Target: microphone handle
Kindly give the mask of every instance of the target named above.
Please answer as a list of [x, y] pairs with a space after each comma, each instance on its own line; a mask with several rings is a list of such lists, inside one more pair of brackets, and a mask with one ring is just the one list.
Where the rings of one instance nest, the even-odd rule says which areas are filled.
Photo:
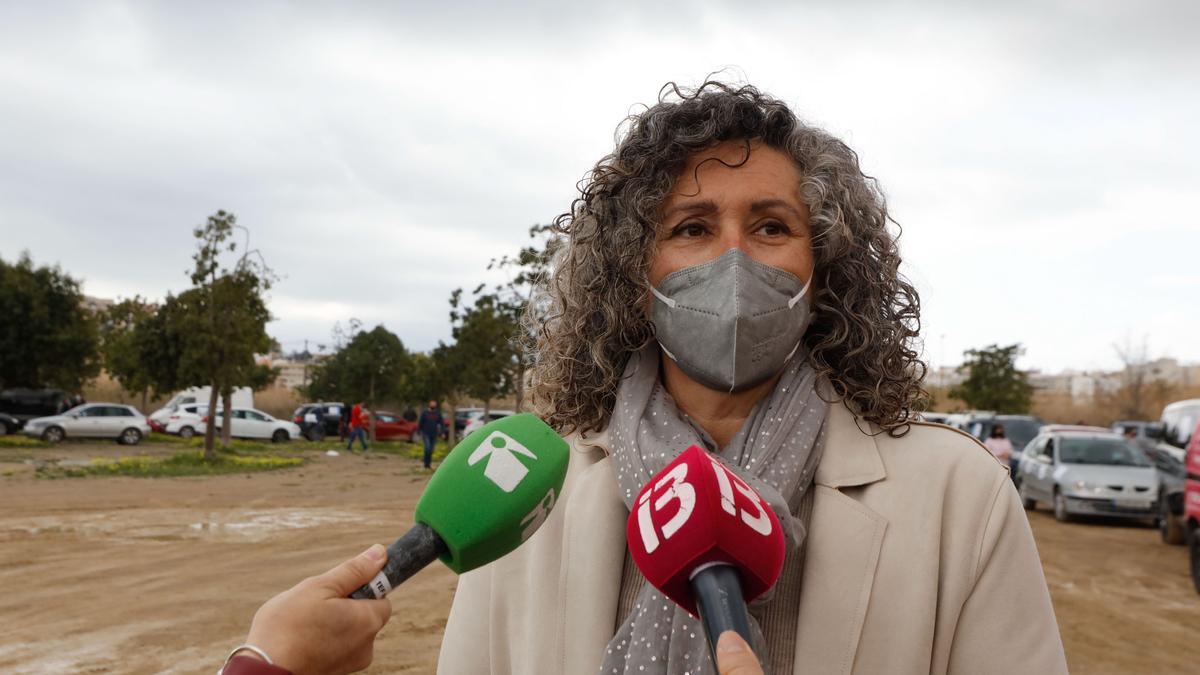
[[720, 635], [727, 630], [734, 630], [754, 649], [747, 605], [745, 601], [739, 573], [735, 566], [719, 563], [705, 566], [693, 573], [690, 579], [691, 590], [697, 606], [714, 663], [716, 663], [716, 645]]
[[432, 528], [425, 524], [419, 522], [387, 548], [387, 562], [379, 574], [368, 583], [364, 585], [350, 595], [351, 599], [374, 599], [383, 598], [394, 588], [448, 551], [446, 543]]

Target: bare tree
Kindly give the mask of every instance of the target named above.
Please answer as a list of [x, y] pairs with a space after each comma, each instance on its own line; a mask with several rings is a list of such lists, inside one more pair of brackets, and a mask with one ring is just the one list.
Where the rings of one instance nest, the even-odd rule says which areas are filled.
[[1157, 418], [1163, 401], [1170, 397], [1173, 387], [1153, 367], [1147, 338], [1143, 336], [1140, 343], [1128, 338], [1122, 343], [1112, 345], [1123, 366], [1118, 375], [1117, 386], [1103, 394], [1110, 408], [1120, 419], [1145, 420]]

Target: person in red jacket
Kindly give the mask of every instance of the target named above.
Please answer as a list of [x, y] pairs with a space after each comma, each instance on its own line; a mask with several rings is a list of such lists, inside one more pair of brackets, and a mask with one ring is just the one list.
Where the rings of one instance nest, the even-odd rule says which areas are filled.
[[350, 416], [350, 434], [347, 446], [347, 451], [351, 450], [355, 439], [359, 440], [364, 452], [369, 451], [365, 426], [363, 403], [362, 400], [353, 406]]

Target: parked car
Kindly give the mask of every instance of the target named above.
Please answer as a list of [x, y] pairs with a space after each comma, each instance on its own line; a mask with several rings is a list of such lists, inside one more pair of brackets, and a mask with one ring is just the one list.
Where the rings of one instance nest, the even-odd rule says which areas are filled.
[[339, 428], [344, 404], [340, 402], [322, 402], [301, 405], [293, 413], [292, 421], [300, 427], [302, 435], [310, 441], [321, 441], [328, 436], [339, 437]]
[[16, 433], [27, 421], [35, 418], [58, 415], [73, 407], [70, 396], [66, 392], [56, 389], [27, 389], [17, 388], [0, 391], [0, 413], [4, 418], [5, 433]]
[[1186, 449], [1196, 427], [1200, 422], [1200, 399], [1192, 399], [1171, 403], [1165, 407], [1160, 419], [1160, 423], [1162, 427], [1161, 438], [1164, 442], [1182, 449]]
[[942, 423], [951, 427], [966, 431], [970, 423], [975, 419], [995, 416], [994, 411], [983, 411], [973, 410], [968, 411], [946, 414], [945, 419]]
[[455, 410], [455, 430], [456, 438], [460, 439], [465, 435], [464, 430], [473, 415], [477, 413], [482, 413], [483, 409], [471, 407], [472, 408], [459, 408]]
[[503, 410], [489, 410], [485, 420], [485, 414], [483, 410], [478, 410], [470, 412], [463, 428], [463, 437], [470, 434], [483, 426], [487, 423], [505, 417], [515, 414], [513, 411]]
[[1076, 515], [1088, 515], [1140, 519], [1151, 522], [1156, 516], [1158, 494], [1155, 470], [1141, 450], [1107, 429], [1091, 430], [1087, 428], [1063, 429], [1051, 425], [1026, 446], [1019, 467], [1020, 480], [1018, 489], [1026, 509], [1034, 509], [1039, 501], [1052, 505], [1056, 519], [1065, 523]]
[[[201, 404], [206, 405], [210, 402], [211, 386], [197, 386], [188, 388], [177, 393], [161, 408], [153, 412], [148, 418], [148, 422], [155, 431], [164, 432], [170, 415], [175, 413], [182, 406], [192, 404]], [[249, 387], [235, 387], [231, 395], [231, 407], [253, 408], [253, 393]]]
[[[263, 412], [250, 408], [236, 408], [231, 409], [231, 437], [243, 438], [270, 439], [274, 442], [284, 442], [301, 438], [300, 427], [291, 421], [279, 420]], [[215, 424], [216, 428], [221, 429], [224, 416], [217, 416]]]
[[1159, 492], [1158, 513], [1158, 525], [1163, 543], [1174, 545], [1181, 545], [1185, 543], [1185, 524], [1183, 519], [1186, 476], [1185, 451], [1165, 443], [1158, 443], [1149, 454], [1151, 463], [1155, 466]]
[[6, 413], [0, 413], [0, 435], [15, 434], [21, 429], [23, 422], [16, 417]]
[[934, 423], [946, 425], [950, 414], [930, 411], [918, 413], [917, 417], [919, 421], [930, 423]]
[[[203, 433], [206, 425], [205, 418], [207, 414], [207, 405], [189, 404], [180, 407], [168, 417], [164, 429], [165, 433], [177, 435], [189, 440], [198, 433]], [[218, 408], [218, 416], [223, 411]]]
[[[394, 440], [399, 439], [413, 442], [417, 441], [418, 428], [415, 420], [407, 420], [404, 416], [385, 411], [376, 411], [372, 414], [375, 420], [375, 434], [377, 440]], [[369, 417], [363, 423], [370, 425]]]
[[68, 438], [113, 438], [122, 444], [135, 445], [151, 431], [145, 415], [132, 406], [108, 403], [93, 403], [81, 405], [62, 414], [36, 418], [24, 423], [24, 433], [28, 436], [56, 443]]

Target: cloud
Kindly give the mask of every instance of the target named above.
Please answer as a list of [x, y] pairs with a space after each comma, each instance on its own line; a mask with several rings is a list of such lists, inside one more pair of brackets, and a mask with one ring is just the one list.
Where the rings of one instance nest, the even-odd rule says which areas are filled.
[[286, 343], [325, 339], [334, 322], [352, 316], [389, 325], [412, 347], [425, 349], [448, 337], [447, 301], [450, 291], [489, 279], [487, 261], [525, 245], [527, 228], [567, 210], [577, 180], [612, 147], [614, 128], [669, 79], [692, 85], [711, 72], [751, 81], [788, 101], [805, 117], [844, 137], [887, 191], [909, 269], [924, 293], [925, 328], [945, 340], [947, 359], [967, 348], [1005, 339], [1026, 342], [1029, 362], [1047, 369], [1110, 359], [1106, 335], [1140, 330], [1142, 315], [1171, 355], [1200, 360], [1195, 341], [1185, 339], [1187, 286], [1162, 281], [1186, 274], [1200, 238], [1190, 210], [1200, 173], [1200, 96], [1192, 69], [1200, 54], [1193, 32], [1200, 6], [1190, 2], [857, 3], [659, 3], [604, 7], [556, 3], [250, 3], [223, 5], [124, 3], [6, 3], [0, 12], [0, 253], [9, 258], [28, 248], [38, 261], [59, 261], [98, 295], [160, 295], [186, 287], [194, 226], [217, 209], [233, 210], [282, 279], [272, 293], [273, 333]]

